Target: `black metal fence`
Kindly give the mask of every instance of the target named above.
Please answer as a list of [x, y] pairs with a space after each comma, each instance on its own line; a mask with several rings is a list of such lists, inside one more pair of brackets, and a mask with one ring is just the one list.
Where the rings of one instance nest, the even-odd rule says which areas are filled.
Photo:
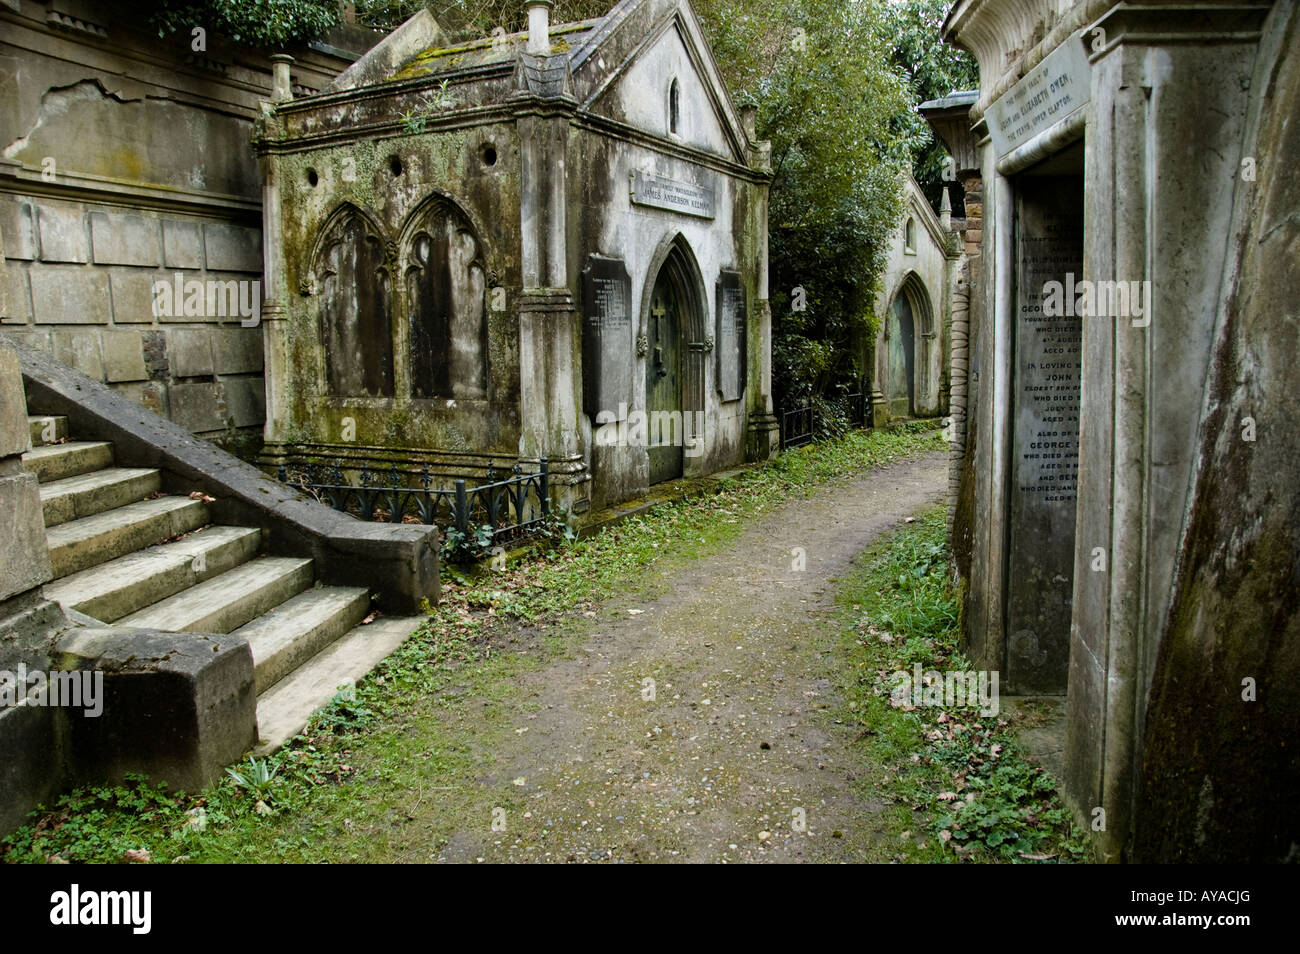
[[780, 446], [782, 450], [803, 445], [813, 441], [813, 409], [810, 404], [783, 411], [780, 416]]
[[490, 526], [494, 540], [519, 535], [542, 523], [550, 513], [548, 459], [541, 458], [538, 473], [525, 474], [518, 464], [513, 469], [513, 476], [499, 481], [490, 468], [485, 483], [469, 488], [464, 479], [455, 479], [453, 489], [436, 488], [427, 464], [422, 470], [417, 487], [406, 486], [395, 464], [387, 473], [377, 473], [363, 466], [356, 484], [348, 481], [338, 460], [329, 468], [311, 464], [291, 476], [283, 465], [278, 469], [278, 480], [300, 489], [337, 510], [368, 521], [424, 523], [467, 533], [474, 527]]
[[[816, 438], [816, 423], [815, 407], [809, 403], [783, 410], [780, 414], [780, 446], [782, 450], [800, 446], [813, 442]], [[839, 400], [843, 402], [845, 417], [850, 428], [864, 428], [873, 426], [873, 416], [869, 389], [858, 392], [844, 394]]]
[[871, 404], [869, 391], [846, 394], [845, 399], [848, 403], [848, 414], [850, 426], [856, 428], [864, 428], [873, 426], [873, 409]]

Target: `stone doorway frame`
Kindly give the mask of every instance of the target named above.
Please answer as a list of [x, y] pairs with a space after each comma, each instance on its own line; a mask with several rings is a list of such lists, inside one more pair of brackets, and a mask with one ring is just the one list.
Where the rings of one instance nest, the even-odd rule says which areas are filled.
[[[882, 330], [885, 341], [889, 338], [888, 323], [895, 303], [900, 296], [905, 296], [911, 308], [913, 327], [912, 368], [913, 372], [909, 397], [910, 413], [914, 415], [921, 404], [917, 397], [928, 392], [929, 384], [928, 378], [933, 349], [936, 345], [935, 312], [932, 298], [919, 274], [914, 270], [908, 270], [900, 280], [889, 297], [889, 304], [885, 312], [885, 326]], [[878, 364], [879, 368], [887, 372], [887, 364]], [[887, 382], [882, 375], [879, 387]]]
[[[682, 304], [683, 314], [680, 331], [682, 338], [682, 410], [684, 434], [687, 442], [707, 440], [707, 360], [713, 346], [708, 328], [709, 298], [695, 254], [683, 234], [678, 232], [663, 239], [651, 259], [642, 290], [637, 340], [647, 340], [654, 289], [665, 270]], [[684, 454], [683, 477], [693, 476], [694, 462], [707, 460], [707, 453]], [[638, 375], [644, 381], [649, 354], [638, 356]], [[705, 427], [703, 433], [695, 434], [696, 410], [702, 414]], [[642, 393], [640, 403], [646, 411], [647, 395]]]

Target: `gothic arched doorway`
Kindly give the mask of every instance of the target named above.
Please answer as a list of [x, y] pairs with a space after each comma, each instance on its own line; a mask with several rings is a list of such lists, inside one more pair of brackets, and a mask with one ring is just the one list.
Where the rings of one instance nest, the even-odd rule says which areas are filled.
[[683, 477], [685, 449], [692, 440], [703, 440], [701, 421], [703, 406], [704, 343], [703, 322], [693, 264], [677, 240], [669, 249], [650, 288], [648, 312], [645, 317], [646, 355], [646, 378], [645, 401], [650, 485]]
[[911, 417], [915, 411], [915, 316], [910, 296], [904, 287], [896, 296], [888, 314], [885, 337], [886, 351], [884, 391], [890, 417]]

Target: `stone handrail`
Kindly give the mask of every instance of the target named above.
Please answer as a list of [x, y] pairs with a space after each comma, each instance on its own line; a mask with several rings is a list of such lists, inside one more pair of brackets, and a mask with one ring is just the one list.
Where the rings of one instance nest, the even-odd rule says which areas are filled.
[[197, 490], [216, 499], [209, 507], [215, 522], [261, 528], [268, 553], [313, 558], [320, 580], [332, 585], [365, 585], [376, 595], [379, 607], [386, 612], [407, 615], [417, 613], [422, 600], [437, 603], [439, 583], [439, 533], [432, 526], [362, 522], [297, 492], [254, 467], [96, 381], [21, 342], [15, 340], [32, 413], [67, 416], [71, 432], [81, 439], [113, 442], [118, 464], [159, 469], [164, 492], [185, 495]]

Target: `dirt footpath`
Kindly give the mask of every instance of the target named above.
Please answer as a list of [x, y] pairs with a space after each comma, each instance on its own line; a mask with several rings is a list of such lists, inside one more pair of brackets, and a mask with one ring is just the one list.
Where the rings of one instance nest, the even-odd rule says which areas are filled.
[[616, 597], [599, 608], [596, 630], [571, 656], [520, 677], [519, 690], [490, 716], [514, 721], [506, 746], [485, 755], [479, 785], [501, 789], [503, 809], [493, 819], [468, 819], [434, 857], [448, 861], [843, 861], [883, 857], [876, 815], [882, 806], [855, 795], [855, 778], [874, 770], [851, 751], [853, 730], [819, 710], [835, 707], [835, 582], [864, 548], [922, 508], [944, 499], [947, 455], [934, 454], [881, 468], [857, 481], [823, 488], [808, 500], [793, 500], [755, 519], [723, 551], [670, 573], [661, 597], [623, 606]]

